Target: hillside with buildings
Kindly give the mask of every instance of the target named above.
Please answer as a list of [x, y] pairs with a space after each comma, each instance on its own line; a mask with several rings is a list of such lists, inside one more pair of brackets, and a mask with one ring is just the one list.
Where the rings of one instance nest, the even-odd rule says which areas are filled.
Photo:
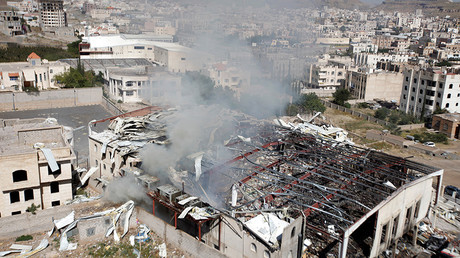
[[383, 10], [387, 10], [405, 12], [415, 12], [418, 8], [428, 15], [435, 16], [443, 16], [460, 17], [460, 3], [447, 0], [392, 0], [386, 0], [388, 1], [383, 1], [381, 5], [377, 6], [376, 9]]

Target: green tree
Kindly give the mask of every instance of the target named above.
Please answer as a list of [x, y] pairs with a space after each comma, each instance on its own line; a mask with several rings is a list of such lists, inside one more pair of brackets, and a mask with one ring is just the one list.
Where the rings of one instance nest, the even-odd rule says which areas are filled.
[[74, 57], [78, 57], [79, 55], [79, 45], [82, 41], [83, 40], [80, 40], [72, 42], [68, 44], [67, 45], [67, 52], [68, 52]]
[[302, 110], [307, 113], [321, 112], [325, 112], [326, 108], [322, 103], [318, 96], [314, 93], [311, 93], [303, 95], [302, 96], [299, 101], [299, 104]]
[[351, 95], [350, 91], [347, 89], [339, 89], [334, 93], [333, 94], [333, 99], [334, 97], [333, 103], [337, 104], [338, 105], [344, 106], [346, 101], [347, 101], [350, 99]]
[[381, 108], [377, 110], [376, 109], [374, 116], [374, 117], [382, 120], [386, 119], [389, 114], [390, 114], [390, 110], [386, 108]]
[[63, 87], [66, 88], [72, 88], [91, 87], [98, 86], [101, 84], [96, 82], [96, 77], [94, 73], [94, 71], [82, 71], [82, 67], [73, 68], [71, 67], [68, 71], [58, 75], [57, 74], [55, 78], [57, 82], [65, 86]]

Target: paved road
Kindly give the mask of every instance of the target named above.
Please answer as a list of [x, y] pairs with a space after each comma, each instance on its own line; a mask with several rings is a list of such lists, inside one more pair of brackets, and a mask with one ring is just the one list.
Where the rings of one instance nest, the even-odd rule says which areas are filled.
[[[6, 119], [15, 118], [20, 118], [22, 119], [29, 118], [46, 117], [44, 118], [52, 117], [57, 119], [59, 124], [66, 126], [69, 126], [75, 129], [74, 134], [74, 149], [78, 154], [79, 163], [86, 161], [88, 154], [88, 133], [87, 128], [88, 122], [94, 119], [98, 120], [112, 116], [106, 109], [99, 105], [93, 105], [91, 106], [72, 107], [64, 108], [56, 108], [32, 110], [22, 111], [0, 112], [0, 118]], [[101, 131], [107, 127], [106, 123], [102, 124], [98, 124], [94, 130]]]

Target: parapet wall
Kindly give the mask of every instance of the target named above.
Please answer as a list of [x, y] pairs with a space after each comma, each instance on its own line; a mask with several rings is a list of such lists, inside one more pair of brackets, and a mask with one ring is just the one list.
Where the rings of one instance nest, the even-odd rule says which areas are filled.
[[93, 87], [91, 88], [86, 88], [64, 89], [35, 92], [4, 92], [0, 93], [0, 111], [27, 110], [53, 108], [57, 108], [79, 106], [102, 104], [102, 87]]

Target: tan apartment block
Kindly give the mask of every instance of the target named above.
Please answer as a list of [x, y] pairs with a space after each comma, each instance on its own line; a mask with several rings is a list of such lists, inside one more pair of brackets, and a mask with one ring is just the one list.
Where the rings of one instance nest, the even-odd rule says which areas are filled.
[[34, 204], [42, 209], [63, 205], [66, 200], [72, 199], [72, 160], [76, 158], [68, 140], [63, 136], [64, 128], [52, 119], [31, 119], [2, 120], [0, 124], [0, 138], [3, 144], [0, 148], [0, 165], [2, 169], [0, 173], [0, 216], [8, 216], [25, 213], [28, 207]]

